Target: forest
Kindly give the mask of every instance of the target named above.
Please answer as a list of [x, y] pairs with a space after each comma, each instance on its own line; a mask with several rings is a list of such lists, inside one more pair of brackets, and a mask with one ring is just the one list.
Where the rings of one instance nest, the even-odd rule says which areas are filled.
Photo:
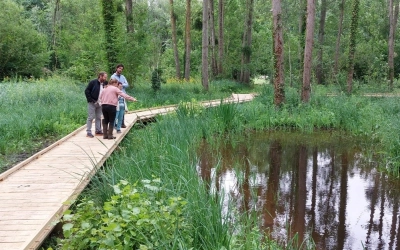
[[350, 73], [355, 83], [387, 86], [392, 89], [400, 72], [396, 32], [399, 7], [399, 0], [321, 0], [269, 1], [251, 0], [187, 1], [145, 0], [6, 0], [0, 2], [2, 12], [0, 16], [0, 80], [16, 77], [25, 78], [39, 78], [59, 74], [84, 82], [96, 75], [99, 70], [111, 72], [117, 63], [124, 63], [129, 82], [149, 82], [153, 72], [160, 72], [165, 80], [187, 81], [204, 78], [203, 86], [216, 79], [232, 79], [245, 84], [251, 84], [255, 76], [267, 76], [271, 83], [276, 79], [285, 86], [300, 87], [306, 84], [337, 84], [345, 90], [348, 83]]
[[[50, 235], [41, 249], [318, 249], [345, 249], [351, 242], [361, 249], [382, 249], [400, 244], [399, 227], [398, 178], [400, 174], [400, 105], [398, 101], [400, 64], [397, 30], [400, 0], [270, 0], [0, 0], [0, 27], [0, 173], [82, 126], [87, 118], [86, 101], [82, 92], [90, 79], [95, 79], [99, 71], [106, 71], [110, 76], [117, 64], [124, 64], [124, 74], [131, 86], [126, 90], [141, 101], [128, 104], [130, 111], [175, 104], [178, 111], [170, 116], [159, 117], [150, 125], [137, 124], [91, 181], [90, 185], [59, 221], [62, 225], [62, 235]], [[274, 142], [269, 146], [264, 142], [245, 150], [238, 142], [240, 137], [248, 147], [253, 134], [284, 132], [288, 142], [296, 141], [293, 130], [305, 137], [307, 143], [314, 142], [315, 132], [324, 132], [328, 137], [335, 133], [350, 141], [360, 140], [365, 161], [337, 151], [335, 147], [323, 148], [323, 155], [332, 155], [332, 167], [312, 165], [313, 178], [319, 170], [320, 181], [306, 182], [305, 168], [308, 160], [318, 163], [315, 144], [301, 145], [290, 163], [286, 151]], [[237, 206], [226, 208], [223, 194], [210, 192], [208, 181], [199, 181], [197, 169], [201, 162], [199, 151], [207, 142], [219, 160], [211, 166], [218, 175], [228, 165], [246, 167], [235, 183], [238, 187], [249, 187], [247, 200], [237, 197]], [[270, 216], [276, 210], [272, 206], [281, 200], [284, 208], [301, 208], [303, 215], [291, 218], [281, 225], [293, 229], [293, 234], [287, 229], [285, 240], [281, 241], [269, 236], [257, 223], [261, 222], [258, 202], [265, 202]], [[297, 193], [285, 196], [278, 189], [278, 180], [294, 185], [290, 190], [304, 189], [306, 196], [311, 182], [313, 195], [324, 193], [333, 194], [337, 198], [322, 200], [309, 211], [323, 210], [329, 217], [329, 223], [309, 223], [316, 231], [309, 235], [300, 233], [308, 216], [306, 199], [296, 202]], [[361, 207], [358, 198], [364, 195], [372, 212], [368, 223], [349, 213], [355, 210], [346, 207], [348, 180], [354, 177], [355, 163], [360, 163], [360, 174], [374, 182], [368, 190], [356, 189], [356, 206]], [[263, 197], [251, 184], [254, 166], [242, 157], [220, 161], [221, 144], [233, 152], [244, 152], [247, 158], [259, 149], [265, 149], [261, 157], [272, 156], [260, 173], [270, 187]], [[250, 93], [258, 95], [252, 102], [238, 105], [231, 104], [205, 110], [198, 104], [204, 100], [221, 100], [235, 93]], [[126, 221], [119, 209], [132, 204], [125, 193], [140, 193], [139, 204], [157, 204]], [[354, 239], [350, 232], [349, 220], [353, 218], [369, 232], [367, 238]], [[114, 231], [116, 224], [112, 218], [126, 228]], [[348, 146], [348, 141], [334, 138], [335, 142]], [[136, 223], [139, 218], [150, 217], [151, 221]], [[338, 229], [326, 229], [325, 225], [333, 226], [340, 225]], [[148, 191], [149, 186], [161, 192]], [[251, 208], [242, 205], [255, 204]], [[381, 235], [389, 235], [386, 241]]]

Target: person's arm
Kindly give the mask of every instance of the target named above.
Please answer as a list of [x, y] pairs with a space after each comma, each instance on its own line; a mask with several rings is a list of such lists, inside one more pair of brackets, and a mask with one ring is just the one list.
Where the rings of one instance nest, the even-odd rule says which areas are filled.
[[95, 102], [91, 96], [91, 93], [93, 89], [94, 85], [92, 81], [90, 82], [89, 83], [85, 90], [85, 95], [88, 102]]
[[137, 101], [137, 99], [124, 93], [124, 92], [118, 89], [118, 95], [120, 95], [126, 99], [132, 101]]
[[126, 78], [122, 75], [121, 74], [121, 78], [124, 78], [120, 80], [124, 80], [121, 82], [124, 89], [128, 88], [129, 87], [129, 83], [128, 83]]

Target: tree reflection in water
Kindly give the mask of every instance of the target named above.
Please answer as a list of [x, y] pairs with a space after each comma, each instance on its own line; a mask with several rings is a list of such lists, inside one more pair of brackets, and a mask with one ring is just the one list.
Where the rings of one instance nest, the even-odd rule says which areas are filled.
[[365, 142], [330, 132], [322, 132], [304, 135], [293, 133], [274, 132], [276, 133], [260, 133], [247, 135], [242, 138], [235, 138], [235, 142], [225, 143], [219, 147], [203, 143], [199, 150], [199, 163], [197, 167], [200, 176], [208, 185], [211, 192], [225, 194], [225, 210], [229, 199], [235, 203], [239, 211], [245, 212], [254, 211], [259, 214], [259, 226], [271, 237], [280, 242], [286, 242], [297, 234], [299, 245], [307, 237], [312, 237], [318, 249], [400, 249], [400, 222], [398, 218], [399, 210], [400, 181], [392, 179], [378, 171], [372, 154], [374, 150]]

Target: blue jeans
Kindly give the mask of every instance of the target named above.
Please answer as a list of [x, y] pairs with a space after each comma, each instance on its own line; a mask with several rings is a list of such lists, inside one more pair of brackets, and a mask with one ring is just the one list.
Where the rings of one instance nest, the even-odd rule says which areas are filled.
[[123, 106], [119, 106], [119, 111], [116, 112], [115, 122], [116, 126], [116, 130], [119, 131], [121, 130], [122, 122], [123, 122], [123, 118], [125, 111], [125, 107]]

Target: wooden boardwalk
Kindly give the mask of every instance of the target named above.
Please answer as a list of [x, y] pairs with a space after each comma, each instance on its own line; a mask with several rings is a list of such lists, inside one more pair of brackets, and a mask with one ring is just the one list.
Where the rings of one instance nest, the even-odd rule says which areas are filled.
[[[93, 138], [86, 138], [86, 124], [65, 137], [0, 175], [0, 250], [38, 249], [43, 241], [51, 231], [63, 213], [69, 206], [68, 202], [73, 201], [86, 186], [97, 169], [102, 165], [137, 121], [149, 119], [161, 114], [165, 114], [175, 111], [176, 106], [169, 106], [159, 108], [149, 109], [132, 112], [125, 115], [125, 122], [127, 126], [120, 134], [114, 133], [116, 140], [105, 140], [100, 136]], [[243, 102], [252, 100], [254, 96], [250, 94], [233, 94], [231, 98], [223, 100], [224, 103], [231, 102]], [[220, 106], [221, 100], [202, 102], [205, 107]]]

